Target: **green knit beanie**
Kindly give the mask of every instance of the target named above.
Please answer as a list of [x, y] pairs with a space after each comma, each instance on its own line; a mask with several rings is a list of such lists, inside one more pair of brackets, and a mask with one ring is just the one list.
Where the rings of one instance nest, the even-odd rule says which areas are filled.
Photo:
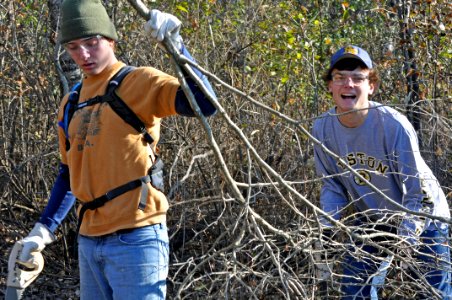
[[100, 0], [64, 0], [61, 7], [62, 19], [59, 38], [61, 43], [63, 44], [73, 40], [96, 35], [100, 35], [115, 40], [119, 39], [118, 38], [116, 30], [107, 13], [105, 8]]

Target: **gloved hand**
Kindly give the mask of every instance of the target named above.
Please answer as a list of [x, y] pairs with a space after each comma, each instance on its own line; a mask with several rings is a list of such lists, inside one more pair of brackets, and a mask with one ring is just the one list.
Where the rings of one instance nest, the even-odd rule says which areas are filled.
[[397, 260], [397, 264], [399, 268], [399, 271], [403, 273], [408, 272], [409, 268], [410, 268], [409, 265], [416, 261], [414, 257], [415, 253], [414, 247], [416, 246], [408, 246], [406, 247], [402, 247], [396, 250], [397, 254], [401, 257]]
[[370, 295], [371, 293], [371, 300], [378, 300], [378, 289], [384, 286], [388, 271], [391, 267], [392, 262], [394, 258], [394, 255], [389, 255], [381, 262], [379, 267], [376, 272], [373, 276], [371, 282], [372, 283], [371, 288]]
[[176, 17], [170, 14], [164, 13], [158, 10], [151, 10], [151, 16], [149, 21], [145, 25], [145, 31], [156, 41], [160, 43], [167, 37], [172, 41], [175, 46], [177, 50], [181, 50], [183, 40], [179, 33], [181, 25], [181, 21]]
[[47, 245], [53, 242], [55, 239], [54, 235], [49, 231], [46, 226], [38, 222], [37, 222], [27, 237], [20, 241], [19, 241], [23, 246], [17, 259], [17, 262], [25, 266], [32, 268], [37, 264], [34, 261], [34, 255], [31, 255], [31, 252], [41, 252], [45, 247]]
[[316, 277], [317, 280], [324, 281], [328, 280], [331, 278], [332, 272], [331, 267], [332, 269], [332, 264], [328, 264], [328, 262], [324, 254], [326, 250], [325, 250], [320, 241], [316, 241], [314, 244], [315, 251], [314, 254]]
[[330, 279], [332, 274], [331, 269], [328, 263], [324, 262], [319, 262], [321, 263], [316, 263], [316, 279], [322, 281], [326, 281]]
[[[43, 257], [41, 253], [36, 251], [29, 253], [32, 257], [27, 264], [27, 268], [23, 268], [21, 264], [18, 264], [18, 258], [21, 253], [23, 249], [23, 240], [16, 242], [14, 246], [11, 251], [8, 262], [8, 269], [7, 284], [8, 288], [6, 292], [6, 299], [21, 299], [21, 291], [30, 285], [38, 276], [43, 269], [44, 265], [44, 261]], [[9, 289], [10, 287], [15, 289]]]

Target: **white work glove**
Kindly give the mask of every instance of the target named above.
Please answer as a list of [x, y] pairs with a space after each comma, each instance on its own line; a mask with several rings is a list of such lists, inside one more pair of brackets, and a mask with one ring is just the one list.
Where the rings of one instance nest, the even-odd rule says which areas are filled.
[[411, 262], [412, 264], [414, 259], [413, 257], [415, 254], [415, 250], [411, 247], [413, 246], [406, 246], [398, 249], [398, 253], [401, 257], [399, 262], [398, 260], [398, 265], [400, 269], [401, 272], [403, 273], [408, 271], [410, 267], [409, 266]]
[[[41, 252], [29, 252], [32, 258], [28, 260], [27, 267], [24, 268], [23, 265], [18, 263], [18, 258], [21, 253], [23, 249], [23, 240], [16, 242], [14, 246], [11, 251], [8, 262], [8, 267], [7, 286], [15, 288], [17, 292], [24, 289], [30, 285], [38, 276], [43, 269], [44, 265], [44, 260]], [[15, 293], [11, 290], [10, 293], [14, 293], [13, 294], [8, 296], [9, 289], [7, 289], [7, 294], [6, 299], [21, 299], [20, 294], [22, 293], [17, 294], [15, 298], [10, 297]]]
[[[25, 288], [35, 280], [43, 269], [44, 265], [44, 260], [41, 251], [49, 244], [55, 240], [54, 236], [45, 225], [37, 222], [27, 237], [21, 240], [16, 242], [10, 254], [8, 262], [8, 267], [7, 286], [21, 289]], [[27, 267], [22, 269], [21, 265]]]
[[320, 281], [326, 281], [330, 279], [332, 274], [331, 269], [329, 264], [325, 262], [318, 262], [320, 263], [316, 263], [316, 279]]
[[315, 251], [314, 255], [316, 274], [316, 279], [323, 281], [329, 280], [331, 277], [332, 273], [331, 269], [332, 265], [328, 263], [323, 254], [324, 254], [325, 250], [322, 246], [322, 244], [318, 241], [317, 240], [314, 244]]
[[378, 300], [378, 290], [382, 287], [384, 286], [388, 271], [390, 269], [392, 262], [394, 258], [394, 255], [389, 255], [381, 262], [379, 267], [374, 275], [373, 275], [371, 283], [371, 290], [370, 292], [371, 296], [371, 300]]
[[47, 245], [51, 243], [55, 240], [54, 236], [46, 226], [38, 222], [37, 222], [27, 237], [19, 241], [23, 246], [17, 259], [17, 262], [28, 267], [32, 268], [35, 264], [34, 260], [33, 262], [34, 257], [30, 252], [41, 252], [45, 247]]
[[145, 25], [145, 30], [156, 42], [161, 43], [165, 38], [169, 38], [172, 42], [176, 48], [179, 52], [182, 48], [182, 44], [183, 40], [179, 33], [182, 22], [176, 17], [170, 14], [164, 13], [158, 10], [153, 9], [150, 15], [150, 19]]

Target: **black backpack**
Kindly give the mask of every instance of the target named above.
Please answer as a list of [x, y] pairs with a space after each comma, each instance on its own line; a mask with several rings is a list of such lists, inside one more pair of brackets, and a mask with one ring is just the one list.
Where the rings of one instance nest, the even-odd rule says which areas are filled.
[[[76, 111], [85, 107], [105, 102], [127, 123], [137, 130], [143, 137], [150, 146], [154, 141], [150, 134], [146, 130], [144, 123], [138, 117], [115, 92], [116, 88], [120, 85], [123, 79], [136, 68], [130, 66], [124, 66], [112, 77], [107, 86], [105, 95], [97, 96], [82, 103], [78, 103], [80, 91], [82, 86], [81, 82], [77, 83], [71, 90], [68, 101], [64, 108], [64, 114], [62, 123], [66, 138], [66, 150], [70, 149], [68, 130], [71, 119]], [[155, 160], [147, 175], [119, 186], [107, 192], [102, 196], [87, 202], [83, 203], [79, 215], [79, 219], [77, 231], [78, 232], [82, 222], [83, 216], [87, 209], [93, 210], [102, 206], [107, 202], [121, 195], [138, 187], [141, 187], [141, 197], [138, 209], [144, 210], [146, 203], [148, 191], [147, 183], [151, 183], [153, 187], [163, 192], [164, 188], [163, 179], [163, 162], [159, 156], [155, 156]]]

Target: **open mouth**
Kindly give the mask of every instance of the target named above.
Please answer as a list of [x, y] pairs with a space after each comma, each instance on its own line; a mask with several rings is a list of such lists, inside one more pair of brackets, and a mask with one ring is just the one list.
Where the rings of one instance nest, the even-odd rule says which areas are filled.
[[341, 94], [342, 99], [347, 100], [352, 100], [356, 99], [356, 95], [352, 94]]

